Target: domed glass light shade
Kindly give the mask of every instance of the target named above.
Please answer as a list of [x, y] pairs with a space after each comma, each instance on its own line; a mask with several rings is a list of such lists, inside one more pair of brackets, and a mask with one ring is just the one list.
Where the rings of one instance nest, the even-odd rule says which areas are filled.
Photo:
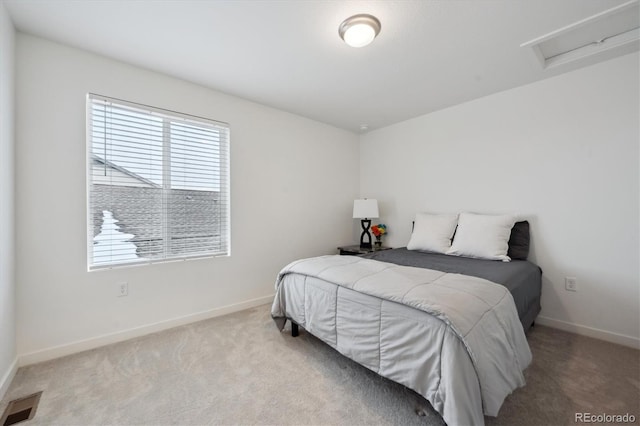
[[381, 29], [380, 21], [372, 15], [364, 14], [358, 14], [348, 18], [339, 25], [339, 35], [350, 47], [362, 47], [367, 45], [372, 42], [379, 33]]

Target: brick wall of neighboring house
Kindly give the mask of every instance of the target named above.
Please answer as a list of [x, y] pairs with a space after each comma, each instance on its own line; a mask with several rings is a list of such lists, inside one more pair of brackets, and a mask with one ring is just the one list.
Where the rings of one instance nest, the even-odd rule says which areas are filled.
[[[100, 232], [103, 220], [103, 209], [113, 213], [114, 218], [118, 220], [119, 231], [135, 235], [131, 241], [137, 246], [137, 255], [142, 258], [153, 258], [162, 254], [162, 198], [163, 190], [157, 188], [98, 185], [94, 185], [92, 191], [93, 233], [94, 237]], [[223, 226], [218, 192], [206, 191], [172, 190], [169, 201], [174, 203], [169, 220], [169, 233], [171, 237], [172, 254], [188, 252], [191, 246], [204, 244], [214, 249], [218, 248], [221, 242], [220, 235]]]

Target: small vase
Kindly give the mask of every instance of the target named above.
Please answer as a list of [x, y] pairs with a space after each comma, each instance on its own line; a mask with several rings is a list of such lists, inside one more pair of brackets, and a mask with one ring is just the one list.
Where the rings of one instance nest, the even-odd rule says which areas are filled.
[[381, 237], [376, 237], [375, 246], [376, 250], [377, 249], [381, 248], [382, 244], [382, 242], [380, 238]]

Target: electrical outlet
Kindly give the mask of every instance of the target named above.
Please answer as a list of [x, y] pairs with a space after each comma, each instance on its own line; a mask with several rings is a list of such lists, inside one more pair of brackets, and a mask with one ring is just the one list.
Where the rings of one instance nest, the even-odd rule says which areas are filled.
[[126, 282], [120, 282], [122, 283], [118, 283], [117, 288], [118, 294], [117, 292], [117, 297], [129, 296], [128, 295], [128, 283]]
[[575, 277], [565, 277], [565, 290], [570, 291], [577, 292], [577, 278]]

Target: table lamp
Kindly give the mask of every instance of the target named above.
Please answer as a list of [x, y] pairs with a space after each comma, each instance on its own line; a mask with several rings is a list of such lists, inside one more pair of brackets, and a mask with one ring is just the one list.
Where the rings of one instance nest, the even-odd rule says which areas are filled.
[[361, 199], [357, 200], [354, 200], [353, 213], [353, 218], [361, 219], [361, 224], [363, 231], [360, 238], [360, 249], [372, 249], [372, 240], [371, 235], [369, 232], [369, 228], [371, 224], [371, 218], [378, 218], [379, 214], [377, 200], [375, 199]]

